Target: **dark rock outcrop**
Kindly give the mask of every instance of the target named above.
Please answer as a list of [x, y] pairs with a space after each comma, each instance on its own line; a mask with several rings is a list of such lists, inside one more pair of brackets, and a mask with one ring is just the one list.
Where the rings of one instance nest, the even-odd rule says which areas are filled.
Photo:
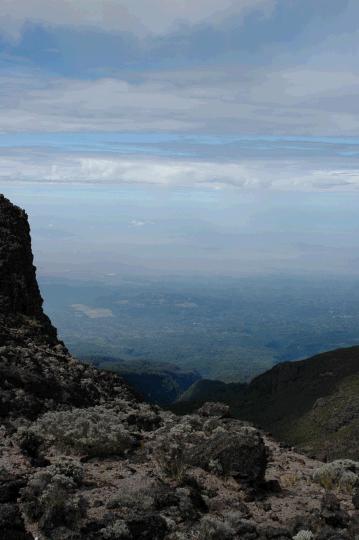
[[[42, 308], [43, 302], [36, 278], [36, 269], [33, 263], [33, 256], [31, 246], [30, 229], [26, 212], [14, 205], [2, 195], [0, 195], [0, 320], [8, 326], [22, 320], [24, 324], [29, 318], [37, 321], [32, 330], [39, 336], [45, 336], [47, 342], [55, 343], [57, 339], [57, 333]], [[2, 338], [7, 338], [5, 334]]]
[[32, 536], [25, 530], [24, 522], [17, 504], [17, 499], [20, 493], [20, 491], [25, 485], [27, 481], [23, 478], [0, 470], [0, 540], [31, 540]]
[[18, 417], [34, 418], [43, 412], [65, 406], [91, 406], [113, 398], [123, 397], [134, 399], [132, 393], [119, 376], [80, 364], [69, 355], [63, 343], [58, 340], [57, 332], [42, 309], [43, 302], [36, 279], [36, 269], [33, 264], [29, 223], [26, 213], [1, 195], [0, 200], [0, 417], [8, 421]]

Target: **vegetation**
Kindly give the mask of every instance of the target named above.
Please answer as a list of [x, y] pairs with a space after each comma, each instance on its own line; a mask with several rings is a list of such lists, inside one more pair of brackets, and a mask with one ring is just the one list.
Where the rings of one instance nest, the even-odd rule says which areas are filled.
[[317, 400], [311, 409], [298, 419], [296, 423], [287, 429], [287, 435], [294, 444], [299, 446], [326, 459], [336, 459], [344, 456], [348, 458], [359, 459], [357, 442], [359, 435], [359, 375], [353, 375], [344, 378], [330, 394]]
[[132, 436], [126, 431], [121, 423], [118, 415], [110, 409], [102, 406], [98, 406], [85, 409], [73, 409], [69, 411], [48, 412], [31, 425], [30, 432], [56, 446], [60, 449], [90, 456], [122, 455], [133, 446], [135, 442]]
[[112, 524], [104, 528], [99, 531], [100, 533], [99, 537], [104, 540], [129, 540], [133, 538], [126, 524], [123, 520], [117, 520]]
[[205, 516], [201, 521], [199, 531], [199, 540], [230, 540], [234, 538], [235, 532], [229, 524], [224, 521], [222, 521], [210, 516]]
[[70, 462], [60, 462], [34, 474], [22, 492], [21, 505], [22, 510], [29, 520], [38, 522], [40, 531], [49, 539], [60, 538], [75, 538], [71, 535], [78, 530], [81, 520], [86, 514], [87, 503], [75, 490], [81, 486], [83, 476], [82, 469], [74, 463]]
[[354, 489], [359, 486], [359, 463], [348, 459], [341, 459], [323, 465], [314, 471], [313, 477], [314, 481], [318, 483], [323, 487], [328, 490], [338, 489], [349, 493], [353, 493]]

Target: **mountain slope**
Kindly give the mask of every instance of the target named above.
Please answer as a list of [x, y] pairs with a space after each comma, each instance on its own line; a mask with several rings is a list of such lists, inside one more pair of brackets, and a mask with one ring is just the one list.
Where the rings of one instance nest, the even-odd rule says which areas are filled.
[[100, 369], [107, 370], [118, 374], [144, 398], [148, 402], [163, 406], [171, 404], [175, 401], [192, 385], [201, 378], [200, 374], [195, 370], [186, 370], [169, 363], [140, 360], [125, 360], [113, 357], [93, 356], [80, 357], [81, 360], [94, 366]]
[[[300, 447], [321, 457], [352, 457], [359, 458], [359, 451], [350, 436], [343, 438], [341, 445], [337, 442], [342, 430], [351, 433], [355, 428], [359, 414], [359, 401], [355, 399], [359, 369], [359, 347], [351, 347], [321, 354], [306, 360], [282, 363], [256, 378], [248, 385], [239, 385], [219, 383], [216, 390], [212, 381], [196, 383], [182, 398], [174, 410], [189, 410], [208, 399], [208, 388], [215, 389], [211, 397], [229, 404], [234, 415], [255, 423], [282, 440]], [[335, 418], [337, 422], [330, 422], [330, 415]], [[320, 407], [320, 403], [325, 403], [325, 407]], [[332, 433], [332, 437], [328, 437], [328, 433]], [[328, 441], [323, 446], [322, 441]]]

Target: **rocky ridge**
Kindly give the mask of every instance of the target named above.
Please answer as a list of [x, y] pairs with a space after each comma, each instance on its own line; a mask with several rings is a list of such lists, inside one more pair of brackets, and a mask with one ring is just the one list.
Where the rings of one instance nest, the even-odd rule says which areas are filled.
[[293, 445], [310, 455], [326, 460], [344, 457], [359, 460], [358, 438], [359, 434], [359, 402], [358, 398], [359, 380], [359, 347], [355, 346], [323, 353], [301, 361], [281, 363], [252, 380], [250, 384], [229, 383], [201, 380], [191, 387], [172, 408], [176, 411], [189, 412], [197, 408], [211, 395], [214, 399], [222, 401], [229, 405], [234, 416], [247, 420], [271, 432], [280, 440]]
[[282, 446], [247, 423], [231, 417], [227, 406], [220, 403], [207, 403], [194, 413], [181, 417], [140, 401], [119, 376], [82, 365], [69, 355], [43, 311], [32, 259], [30, 237], [26, 214], [2, 196], [0, 202], [0, 528], [0, 540], [93, 540], [187, 540], [258, 539], [297, 540], [354, 539], [359, 537], [359, 490], [359, 463], [346, 461], [325, 466]]

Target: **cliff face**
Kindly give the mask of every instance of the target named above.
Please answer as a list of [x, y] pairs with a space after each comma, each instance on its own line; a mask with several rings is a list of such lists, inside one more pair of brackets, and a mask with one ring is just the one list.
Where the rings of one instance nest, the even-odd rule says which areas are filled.
[[69, 355], [65, 347], [57, 338], [57, 332], [42, 309], [43, 302], [36, 279], [36, 269], [33, 264], [29, 223], [26, 213], [1, 195], [0, 200], [0, 418], [8, 420], [20, 417], [34, 418], [39, 414], [46, 411], [71, 405], [76, 406], [89, 406], [120, 395], [129, 399], [134, 399], [132, 394], [121, 378], [113, 374], [101, 372], [77, 362]]
[[57, 338], [55, 329], [51, 324], [47, 316], [43, 313], [42, 306], [43, 302], [36, 279], [36, 269], [33, 264], [33, 256], [31, 246], [30, 229], [26, 212], [14, 205], [2, 195], [0, 195], [0, 319], [3, 325], [10, 326], [19, 326], [22, 317], [31, 318], [36, 321], [35, 327], [39, 336], [44, 335], [47, 342], [56, 343]]

